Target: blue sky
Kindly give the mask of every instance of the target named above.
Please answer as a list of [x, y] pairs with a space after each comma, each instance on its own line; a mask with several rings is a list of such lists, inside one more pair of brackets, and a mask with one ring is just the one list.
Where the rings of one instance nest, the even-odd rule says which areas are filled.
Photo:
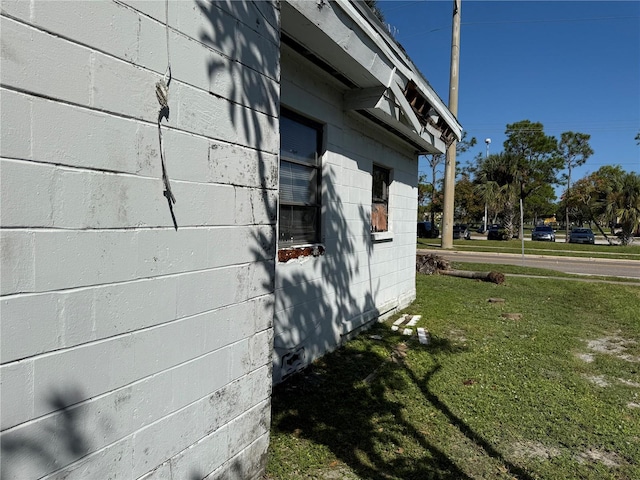
[[[564, 130], [590, 134], [594, 155], [581, 167], [572, 172], [572, 182], [594, 171], [603, 165], [619, 164], [626, 171], [640, 172], [640, 149], [633, 137], [640, 131], [640, 1], [496, 1], [462, 0], [461, 21], [459, 100], [458, 118], [468, 135], [478, 140], [477, 146], [458, 158], [459, 165], [472, 160], [478, 152], [485, 154], [485, 138], [491, 138], [490, 153], [502, 152], [506, 124], [526, 119], [543, 124], [546, 134], [559, 138]], [[396, 38], [444, 102], [448, 105], [451, 41], [452, 1], [421, 0], [407, 1], [378, 1], [379, 6]], [[422, 161], [420, 171], [430, 171]]]

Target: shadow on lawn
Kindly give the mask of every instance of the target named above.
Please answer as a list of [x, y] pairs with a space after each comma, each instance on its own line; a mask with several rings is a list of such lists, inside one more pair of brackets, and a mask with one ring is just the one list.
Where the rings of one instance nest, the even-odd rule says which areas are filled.
[[[430, 388], [429, 382], [441, 368], [435, 365], [421, 379], [405, 364], [396, 344], [387, 343], [392, 355], [381, 353], [381, 349], [370, 347], [365, 350], [351, 344], [323, 358], [302, 372], [275, 388], [272, 403], [273, 433], [281, 432], [328, 447], [334, 455], [360, 477], [375, 480], [392, 478], [409, 479], [467, 479], [471, 478], [443, 451], [431, 442], [421, 430], [430, 428], [428, 424], [421, 425], [414, 419], [408, 419], [401, 396], [388, 393], [418, 388], [425, 401], [444, 414], [452, 426], [491, 457], [502, 463], [515, 478], [526, 480], [532, 479], [525, 471], [509, 462], [489, 443], [452, 412]], [[431, 353], [457, 354], [464, 350], [447, 341], [435, 338], [429, 348]], [[399, 446], [409, 450], [412, 444], [423, 452], [405, 452]], [[330, 472], [331, 466], [325, 468]]]
[[[340, 461], [347, 465], [360, 477], [374, 480], [391, 478], [414, 479], [465, 479], [470, 478], [441, 450], [429, 442], [413, 423], [407, 420], [402, 401], [387, 393], [392, 390], [403, 391], [411, 380], [404, 373], [403, 360], [396, 349], [392, 349], [391, 357], [369, 349], [363, 351], [348, 343], [344, 348], [324, 357], [300, 374], [275, 387], [272, 402], [273, 432], [282, 432], [327, 446]], [[415, 453], [405, 455], [399, 445], [417, 444], [425, 453], [417, 459]], [[431, 346], [435, 349], [445, 349], [454, 354], [455, 348], [444, 340]]]
[[508, 461], [488, 442], [451, 411], [447, 405], [441, 401], [437, 395], [430, 390], [429, 383], [435, 374], [441, 369], [441, 365], [436, 365], [425, 375], [423, 379], [418, 379], [411, 369], [407, 368], [406, 370], [411, 379], [420, 389], [425, 399], [446, 416], [451, 425], [455, 426], [458, 430], [470, 440], [485, 451], [487, 455], [501, 462], [515, 478], [523, 480], [533, 480], [533, 478], [521, 468]]

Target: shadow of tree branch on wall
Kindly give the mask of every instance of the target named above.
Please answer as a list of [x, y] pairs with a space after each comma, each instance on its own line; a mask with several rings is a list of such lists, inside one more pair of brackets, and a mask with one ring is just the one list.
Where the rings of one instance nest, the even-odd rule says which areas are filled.
[[[328, 164], [323, 171], [323, 194], [322, 215], [325, 252], [322, 256], [297, 259], [278, 266], [279, 277], [277, 281], [275, 332], [274, 346], [275, 352], [275, 368], [282, 367], [282, 378], [291, 375], [322, 354], [334, 350], [346, 338], [378, 316], [374, 301], [374, 293], [371, 288], [371, 273], [369, 268], [368, 276], [361, 276], [361, 260], [363, 256], [370, 257], [371, 251], [358, 252], [355, 239], [369, 236], [368, 223], [356, 218], [349, 220], [345, 206], [336, 188], [337, 178], [332, 166]], [[281, 379], [278, 370], [273, 375], [277, 382]], [[360, 206], [360, 216], [364, 215]]]
[[0, 479], [24, 478], [25, 472], [42, 472], [51, 473], [83, 457], [92, 451], [91, 437], [87, 433], [87, 426], [86, 409], [81, 405], [75, 405], [85, 398], [80, 388], [76, 386], [71, 386], [51, 393], [46, 403], [57, 412], [42, 420], [42, 425], [37, 433], [27, 427], [3, 432], [1, 439], [1, 458]]

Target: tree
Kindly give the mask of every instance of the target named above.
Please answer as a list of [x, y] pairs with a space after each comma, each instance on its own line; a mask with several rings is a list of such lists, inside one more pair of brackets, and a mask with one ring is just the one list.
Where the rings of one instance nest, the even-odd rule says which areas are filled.
[[[524, 120], [507, 125], [505, 133], [507, 137], [503, 145], [506, 153], [515, 163], [515, 173], [514, 178], [520, 202], [521, 216], [523, 215], [523, 206], [525, 199], [544, 186], [558, 183], [557, 172], [563, 167], [563, 159], [558, 155], [557, 140], [552, 136], [546, 136], [542, 123]], [[523, 235], [523, 226], [520, 225], [520, 235]]]
[[[582, 166], [593, 153], [593, 151], [589, 144], [590, 135], [581, 133], [577, 133], [569, 131], [561, 134], [561, 139], [558, 146], [559, 152], [564, 162], [564, 166], [567, 170], [566, 177], [567, 181], [566, 198], [569, 199], [569, 194], [571, 183], [571, 175], [573, 167]], [[569, 209], [570, 205], [568, 201], [565, 201], [565, 214], [566, 242], [569, 242]]]
[[533, 219], [534, 224], [536, 224], [539, 217], [549, 217], [555, 214], [557, 208], [555, 203], [556, 199], [554, 188], [550, 185], [545, 185], [534, 193], [530, 195], [525, 206], [525, 217]]
[[619, 235], [622, 245], [628, 245], [632, 243], [634, 233], [640, 223], [640, 175], [632, 172], [625, 174], [614, 183], [613, 188], [608, 197], [609, 201], [606, 206], [606, 210], [621, 226], [622, 230]]
[[455, 216], [461, 223], [470, 223], [483, 215], [483, 203], [479, 195], [475, 189], [475, 185], [470, 179], [468, 175], [464, 174], [456, 183], [454, 196], [455, 210]]
[[501, 214], [503, 224], [510, 238], [513, 236], [514, 230], [515, 206], [518, 197], [517, 170], [517, 158], [511, 155], [503, 152], [491, 155], [480, 161], [476, 171], [477, 180], [481, 183], [476, 186], [476, 190], [488, 207], [489, 211], [493, 213], [495, 222], [497, 216]]
[[[419, 187], [418, 185], [419, 196], [421, 189], [425, 192], [429, 191], [431, 195], [430, 214], [430, 219], [433, 225], [435, 219], [436, 205], [439, 192], [436, 186], [437, 184], [437, 168], [445, 161], [445, 155], [441, 153], [433, 154], [426, 157], [430, 167], [431, 167], [431, 178], [430, 187], [424, 183], [421, 188], [420, 183], [425, 181], [426, 177], [422, 175], [419, 180]], [[476, 144], [476, 138], [472, 137], [469, 141], [466, 137], [468, 132], [464, 132], [462, 136], [461, 141], [456, 144], [456, 151], [457, 155], [463, 153]]]
[[577, 181], [571, 190], [569, 195], [565, 195], [564, 201], [580, 206], [582, 213], [590, 222], [594, 223], [598, 230], [605, 238], [610, 245], [612, 242], [602, 227], [615, 224], [617, 220], [615, 209], [607, 207], [616, 201], [615, 197], [617, 194], [617, 185], [620, 185], [625, 174], [621, 167], [616, 165], [608, 165], [602, 167], [597, 171]]

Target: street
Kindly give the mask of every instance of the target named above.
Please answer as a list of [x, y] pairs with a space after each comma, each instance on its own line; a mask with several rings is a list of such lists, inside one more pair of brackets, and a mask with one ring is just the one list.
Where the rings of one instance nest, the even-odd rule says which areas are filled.
[[419, 249], [417, 253], [433, 253], [444, 258], [449, 261], [460, 262], [498, 264], [515, 265], [548, 269], [574, 274], [588, 275], [609, 276], [640, 279], [640, 260], [628, 260], [597, 258], [530, 255], [512, 254], [502, 253], [487, 253], [452, 251], [444, 251], [440, 249]]

